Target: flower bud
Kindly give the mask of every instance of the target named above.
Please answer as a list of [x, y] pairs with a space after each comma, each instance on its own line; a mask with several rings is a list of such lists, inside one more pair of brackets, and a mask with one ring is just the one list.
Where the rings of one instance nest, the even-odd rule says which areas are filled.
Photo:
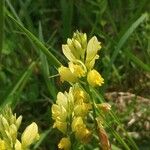
[[15, 124], [16, 124], [17, 129], [19, 129], [20, 126], [22, 121], [22, 116], [19, 116], [17, 119]]
[[30, 146], [28, 145], [30, 145], [36, 141], [37, 139], [38, 141], [39, 136], [38, 131], [38, 127], [36, 123], [34, 121], [33, 123], [26, 127], [26, 128], [23, 133], [21, 138], [22, 144], [22, 146], [25, 148]]

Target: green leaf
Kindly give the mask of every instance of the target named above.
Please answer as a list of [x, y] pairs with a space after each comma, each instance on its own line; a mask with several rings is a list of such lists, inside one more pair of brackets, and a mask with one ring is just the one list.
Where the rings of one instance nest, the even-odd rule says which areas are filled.
[[130, 59], [141, 68], [145, 71], [150, 72], [150, 66], [149, 66], [141, 61], [141, 60], [130, 52], [129, 51], [128, 49], [127, 51], [125, 51], [126, 56]]
[[107, 69], [105, 73], [106, 78], [107, 77], [110, 71], [112, 66], [117, 58], [117, 57], [119, 53], [119, 52], [127, 40], [135, 30], [148, 16], [148, 14], [146, 13], [142, 15], [136, 20], [136, 21], [132, 23], [130, 27], [128, 28], [120, 39], [114, 50], [114, 51], [110, 60], [110, 62]]

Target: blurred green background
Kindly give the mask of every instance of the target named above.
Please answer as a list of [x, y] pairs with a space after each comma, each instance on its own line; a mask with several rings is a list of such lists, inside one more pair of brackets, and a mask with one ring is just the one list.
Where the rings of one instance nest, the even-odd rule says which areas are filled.
[[[43, 52], [21, 31], [8, 15], [12, 15], [16, 20], [37, 37], [48, 49], [53, 54], [59, 59], [62, 64], [66, 64], [67, 61], [62, 54], [61, 44], [66, 43], [67, 38], [72, 37], [73, 33], [77, 30], [87, 33], [89, 39], [95, 34], [102, 44], [102, 48], [100, 52], [100, 58], [96, 63], [96, 69], [100, 71], [105, 80], [105, 86], [98, 90], [109, 100], [113, 107], [116, 114], [117, 114], [124, 126], [134, 139], [141, 150], [148, 150], [150, 137], [150, 114], [148, 109], [150, 94], [150, 14], [149, 16], [150, 5], [149, 0], [63, 0], [24, 0], [1, 0], [5, 2], [4, 9], [4, 17], [0, 8], [1, 34], [0, 42], [3, 47], [0, 59], [0, 101], [1, 107], [6, 103], [12, 101], [16, 113], [24, 115], [24, 126], [34, 120], [40, 127], [40, 131], [45, 136], [37, 149], [45, 150], [50, 149], [57, 149], [57, 144], [61, 136], [54, 130], [51, 131], [52, 122], [50, 111], [51, 105], [56, 99], [57, 91], [66, 91], [68, 84], [62, 85], [58, 77], [52, 77], [58, 74], [57, 70]], [[128, 96], [128, 101], [121, 97], [123, 101], [116, 99], [120, 96], [117, 92], [124, 92], [123, 95]], [[118, 110], [124, 104], [123, 111]], [[116, 98], [112, 97], [112, 93], [115, 93]], [[119, 132], [119, 126], [114, 128]], [[111, 138], [112, 142], [118, 144]], [[135, 94], [134, 97], [131, 93]], [[5, 23], [3, 25], [3, 19]], [[108, 99], [108, 93], [110, 97]], [[135, 120], [132, 124], [133, 119]]]

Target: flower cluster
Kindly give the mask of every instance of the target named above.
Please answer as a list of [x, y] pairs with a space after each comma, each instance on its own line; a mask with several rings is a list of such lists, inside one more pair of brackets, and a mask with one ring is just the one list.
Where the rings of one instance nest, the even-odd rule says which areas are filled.
[[38, 127], [36, 123], [34, 122], [32, 123], [28, 126], [26, 128], [22, 134], [21, 136], [21, 140], [19, 141], [17, 137], [19, 127], [20, 127], [22, 120], [22, 116], [16, 117], [16, 114], [13, 114], [11, 109], [7, 106], [6, 107], [0, 115], [0, 149], [3, 150], [28, 150], [30, 145], [36, 141], [38, 140], [39, 136], [38, 131]]
[[[59, 92], [57, 96], [56, 104], [53, 104], [52, 109], [52, 116], [55, 121], [53, 127], [57, 128], [59, 130], [67, 136], [71, 136], [70, 135], [71, 133], [75, 134], [76, 139], [77, 139], [83, 142], [87, 142], [90, 138], [91, 134], [90, 130], [87, 127], [86, 122], [86, 118], [88, 114], [91, 109], [91, 106], [89, 102], [89, 97], [87, 93], [83, 90], [82, 90], [77, 84], [70, 88], [70, 89], [68, 93], [67, 92], [63, 93]], [[62, 148], [63, 143], [67, 143], [70, 145], [67, 139], [68, 139], [66, 136], [65, 140], [64, 137], [60, 142], [59, 147]]]
[[63, 53], [67, 58], [69, 60], [68, 67], [61, 66], [58, 70], [60, 75], [61, 81], [65, 81], [69, 82], [74, 83], [80, 80], [82, 79], [80, 78], [86, 78], [89, 84], [94, 87], [96, 86], [100, 86], [104, 83], [104, 79], [102, 77], [94, 68], [95, 60], [99, 58], [98, 52], [101, 48], [101, 44], [97, 39], [95, 36], [90, 39], [88, 43], [87, 40], [87, 36], [85, 33], [81, 33], [77, 31], [78, 32], [74, 33], [73, 38], [67, 40], [67, 44], [63, 45], [62, 46]]
[[[98, 135], [100, 140], [104, 140], [101, 143], [103, 147], [109, 147], [109, 143], [108, 140], [107, 135], [103, 127], [103, 118], [95, 113], [98, 112], [101, 114], [105, 113], [110, 110], [110, 105], [106, 103], [99, 104], [95, 103], [94, 98], [91, 93], [90, 88], [91, 87], [101, 86], [104, 82], [104, 80], [97, 70], [94, 69], [95, 60], [99, 58], [98, 52], [101, 47], [100, 43], [94, 35], [87, 43], [87, 37], [85, 33], [81, 33], [77, 31], [74, 35], [72, 39], [68, 39], [66, 44], [62, 46], [63, 52], [69, 61], [68, 67], [62, 66], [58, 69], [61, 81], [66, 81], [71, 83], [72, 87], [70, 87], [69, 92], [63, 92], [65, 93], [60, 92], [57, 94], [57, 98], [56, 103], [52, 105], [52, 117], [54, 121], [53, 127], [57, 129], [65, 135], [60, 141], [58, 145], [59, 149], [68, 150], [72, 149], [72, 145], [75, 139], [79, 142], [84, 143], [88, 143], [93, 136], [94, 131], [98, 131]], [[77, 147], [74, 148], [77, 149]]]

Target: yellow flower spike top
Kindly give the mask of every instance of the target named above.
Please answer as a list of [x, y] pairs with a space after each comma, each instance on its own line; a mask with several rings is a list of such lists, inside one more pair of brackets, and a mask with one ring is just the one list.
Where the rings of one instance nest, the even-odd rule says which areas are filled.
[[62, 138], [59, 143], [58, 146], [59, 149], [64, 150], [70, 150], [71, 146], [71, 144], [70, 139], [65, 137], [66, 138]]
[[98, 72], [94, 69], [90, 71], [89, 71], [87, 76], [87, 80], [90, 85], [94, 87], [96, 86], [100, 86], [104, 83], [104, 79], [102, 77], [99, 73], [100, 72]]
[[83, 62], [86, 66], [89, 69], [93, 68], [95, 61], [99, 56], [97, 54], [98, 50], [101, 48], [101, 44], [100, 43], [97, 39], [96, 36], [94, 36], [90, 39], [88, 43], [87, 42], [87, 35], [84, 33], [82, 33], [78, 31], [75, 34], [74, 32], [73, 38], [67, 40], [67, 44], [63, 45], [62, 44], [62, 49], [64, 54], [70, 62], [72, 62], [76, 63], [77, 60], [79, 60]]
[[[63, 54], [64, 54], [69, 61], [68, 66], [68, 67], [61, 66], [58, 70], [59, 74], [60, 74], [60, 78], [62, 82], [65, 81], [72, 83], [78, 82], [79, 80], [79, 78], [84, 77], [94, 68], [95, 60], [99, 58], [98, 52], [101, 48], [101, 44], [96, 37], [97, 36], [93, 36], [88, 42], [87, 39], [87, 35], [78, 31], [76, 32], [75, 32], [72, 39], [68, 39], [67, 42], [67, 44], [62, 45]], [[96, 82], [94, 86], [97, 85], [101, 86], [102, 82], [102, 80], [100, 81], [97, 77], [97, 84]], [[95, 76], [98, 77], [98, 75]]]

